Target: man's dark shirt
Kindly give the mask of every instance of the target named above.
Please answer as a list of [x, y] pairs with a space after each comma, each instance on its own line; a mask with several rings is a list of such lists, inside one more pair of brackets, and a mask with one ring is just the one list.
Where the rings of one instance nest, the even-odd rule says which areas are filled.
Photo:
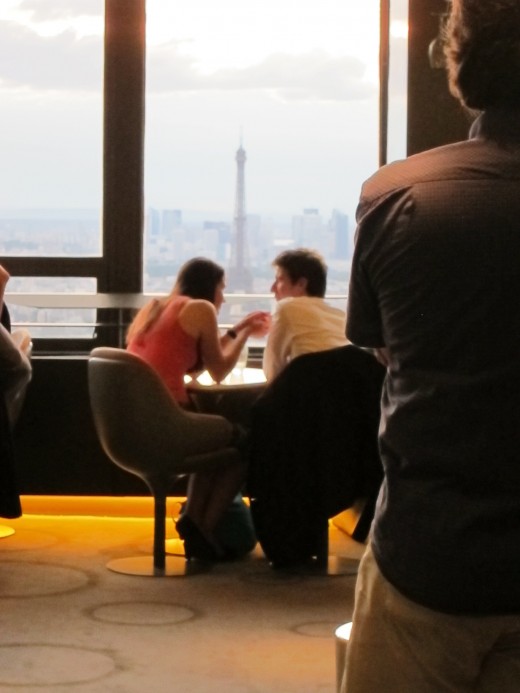
[[419, 154], [383, 168], [364, 184], [357, 215], [358, 230], [349, 291], [347, 335], [355, 345], [388, 348], [390, 363], [384, 387], [380, 441], [385, 476], [373, 530], [373, 548], [380, 570], [393, 585], [412, 600], [441, 611], [475, 613], [520, 612], [520, 113], [485, 113], [472, 128], [472, 139]]

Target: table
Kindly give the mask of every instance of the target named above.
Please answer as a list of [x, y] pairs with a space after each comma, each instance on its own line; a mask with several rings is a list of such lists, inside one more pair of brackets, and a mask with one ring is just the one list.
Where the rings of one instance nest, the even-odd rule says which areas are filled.
[[266, 380], [263, 371], [258, 368], [235, 367], [221, 383], [216, 383], [206, 370], [195, 379], [188, 378], [186, 385], [190, 398], [198, 410], [205, 413], [212, 413], [222, 415], [231, 421], [249, 428], [251, 408], [253, 404], [266, 387]]

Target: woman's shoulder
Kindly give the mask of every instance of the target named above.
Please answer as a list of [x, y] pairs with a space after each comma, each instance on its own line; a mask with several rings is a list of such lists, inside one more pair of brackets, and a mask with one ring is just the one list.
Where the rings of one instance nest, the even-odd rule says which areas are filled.
[[210, 302], [204, 299], [195, 299], [188, 297], [179, 297], [185, 299], [182, 304], [183, 308], [183, 312], [188, 311], [192, 313], [203, 314], [215, 314], [216, 312], [215, 306]]
[[206, 325], [215, 321], [217, 315], [215, 306], [209, 301], [202, 299], [192, 299], [190, 298], [183, 306], [179, 313], [179, 317], [184, 324], [188, 322], [192, 324], [202, 325]]

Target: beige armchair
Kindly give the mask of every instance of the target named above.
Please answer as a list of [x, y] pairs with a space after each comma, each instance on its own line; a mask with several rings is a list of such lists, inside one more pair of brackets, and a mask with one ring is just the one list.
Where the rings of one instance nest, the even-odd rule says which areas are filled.
[[107, 566], [114, 571], [142, 575], [179, 575], [194, 571], [196, 562], [181, 557], [165, 556], [166, 497], [173, 481], [180, 476], [199, 471], [210, 470], [227, 464], [239, 456], [238, 450], [229, 446], [232, 434], [232, 425], [224, 417], [186, 411], [177, 403], [154, 370], [140, 358], [122, 349], [103, 347], [91, 351], [88, 370], [90, 400], [95, 425], [100, 442], [108, 457], [119, 467], [143, 479], [154, 497], [154, 543], [153, 556], [112, 560]]

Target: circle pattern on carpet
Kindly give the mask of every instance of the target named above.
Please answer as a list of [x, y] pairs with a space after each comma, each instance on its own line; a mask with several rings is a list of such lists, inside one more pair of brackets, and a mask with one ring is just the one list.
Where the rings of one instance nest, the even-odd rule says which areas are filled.
[[33, 550], [39, 548], [45, 548], [53, 546], [59, 543], [59, 538], [52, 534], [44, 532], [21, 529], [17, 528], [14, 534], [2, 541], [2, 552], [12, 552]]
[[92, 579], [86, 571], [67, 566], [37, 562], [33, 563], [29, 562], [3, 561], [0, 565], [0, 582], [2, 590], [2, 598], [22, 598], [48, 596], [78, 591], [92, 584]]
[[199, 615], [191, 608], [177, 604], [148, 601], [131, 601], [127, 602], [114, 602], [95, 607], [86, 611], [86, 615], [97, 621], [120, 625], [148, 626], [173, 625], [196, 619]]
[[0, 685], [29, 686], [71, 685], [95, 681], [110, 675], [118, 668], [114, 658], [110, 653], [72, 646], [37, 643], [0, 645]]

